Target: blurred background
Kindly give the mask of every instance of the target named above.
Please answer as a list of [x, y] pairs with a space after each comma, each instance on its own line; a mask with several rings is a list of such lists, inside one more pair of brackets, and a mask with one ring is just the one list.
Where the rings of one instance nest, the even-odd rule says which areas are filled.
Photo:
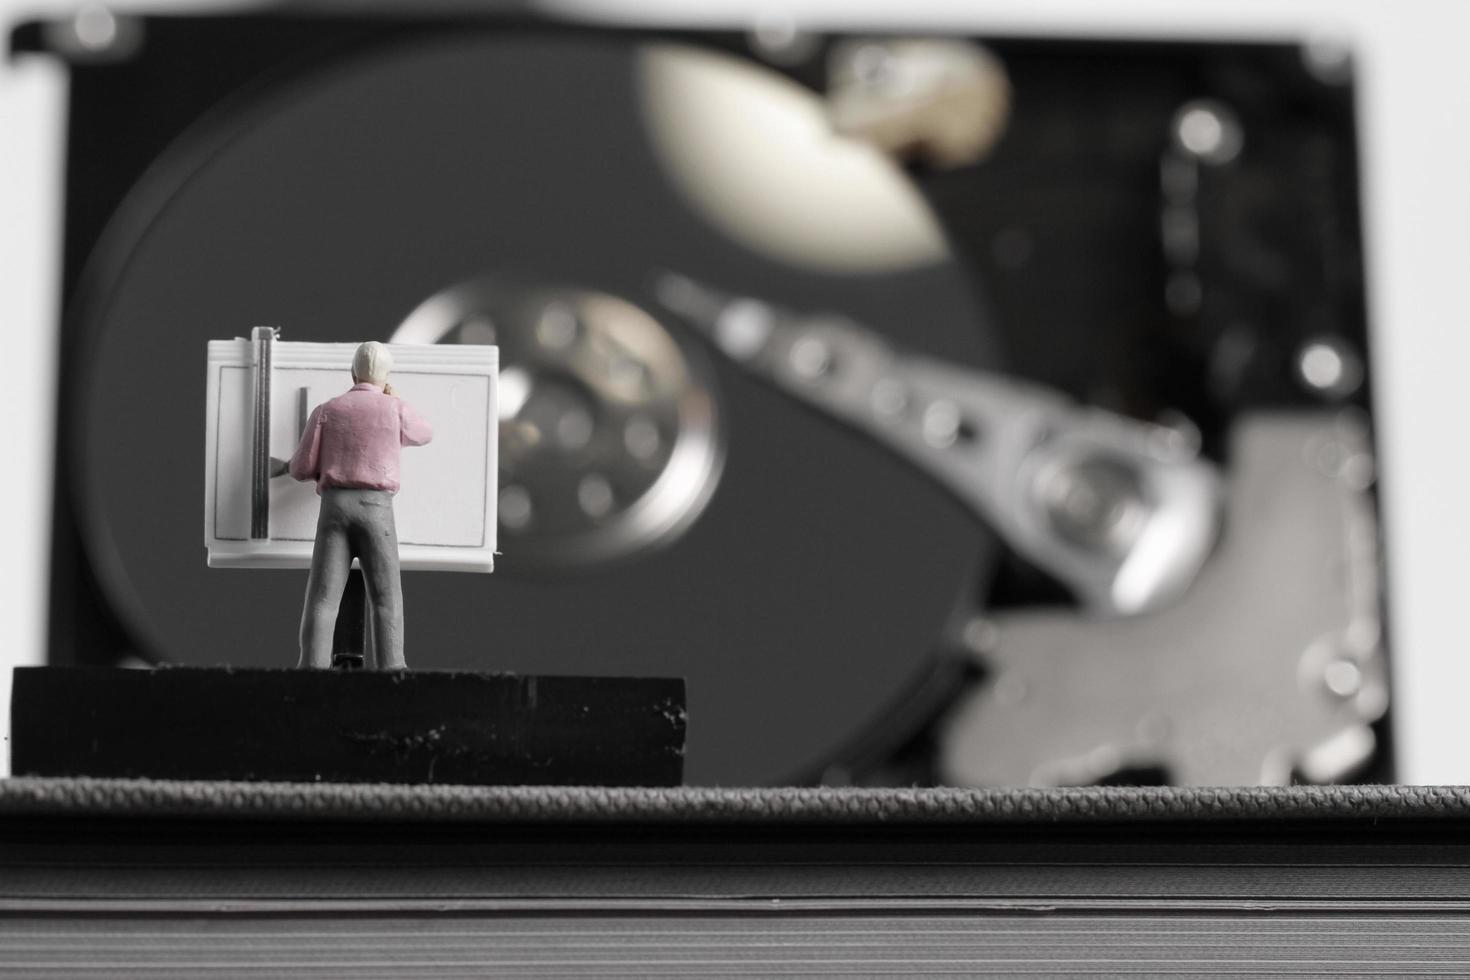
[[502, 351], [500, 567], [494, 576], [409, 575], [410, 661], [420, 667], [687, 676], [690, 686], [689, 782], [711, 784], [1464, 782], [1460, 582], [1468, 543], [1459, 439], [1465, 270], [1470, 267], [1470, 88], [1461, 53], [1470, 16], [1434, 3], [924, 3], [417, 5], [409, 16], [387, 4], [81, 6], [0, 2], [15, 50], [0, 79], [0, 271], [12, 404], [5, 663], [288, 665], [304, 575], [205, 568], [201, 529], [204, 344], [272, 323], [290, 340], [496, 343]]

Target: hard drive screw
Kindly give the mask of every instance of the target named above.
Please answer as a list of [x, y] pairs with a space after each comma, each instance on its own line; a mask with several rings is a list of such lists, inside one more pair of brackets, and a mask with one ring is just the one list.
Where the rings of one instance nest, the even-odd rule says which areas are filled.
[[565, 305], [558, 303], [547, 305], [535, 329], [535, 335], [540, 344], [550, 350], [564, 350], [574, 342], [577, 336], [578, 325], [575, 313]]
[[73, 28], [78, 42], [86, 49], [98, 52], [105, 51], [116, 42], [118, 34], [118, 25], [116, 17], [106, 8], [96, 3], [81, 8], [76, 14], [73, 20]]
[[1325, 667], [1323, 677], [1328, 690], [1338, 697], [1345, 698], [1353, 697], [1361, 690], [1363, 678], [1361, 669], [1349, 659], [1340, 658], [1331, 662]]
[[1308, 39], [1301, 49], [1302, 61], [1308, 72], [1320, 82], [1326, 85], [1343, 85], [1352, 78], [1352, 54], [1350, 43], [1344, 36], [1331, 32], [1319, 34]]
[[762, 11], [756, 18], [750, 34], [751, 47], [762, 57], [774, 64], [789, 66], [798, 64], [810, 57], [817, 49], [820, 37], [801, 31], [792, 15], [784, 9]]
[[563, 450], [571, 452], [579, 451], [585, 448], [591, 440], [594, 433], [595, 424], [590, 413], [579, 406], [563, 411], [556, 421], [556, 430], [557, 441]]
[[1062, 467], [1051, 474], [1040, 488], [1043, 504], [1053, 525], [1073, 543], [1104, 551], [1118, 547], [1131, 539], [1145, 508], [1134, 474], [1125, 467], [1107, 460], [1087, 460]]
[[528, 526], [533, 515], [532, 501], [527, 490], [519, 485], [507, 485], [501, 489], [498, 499], [498, 513], [500, 524], [511, 530], [520, 530]]
[[741, 300], [730, 303], [719, 315], [714, 326], [715, 339], [725, 353], [740, 361], [748, 360], [762, 351], [775, 327], [773, 311], [768, 305], [755, 300]]
[[1361, 386], [1364, 376], [1364, 369], [1360, 358], [1340, 339], [1328, 336], [1315, 338], [1304, 344], [1298, 353], [1296, 363], [1297, 374], [1305, 387], [1326, 398], [1339, 399], [1352, 394]]
[[1243, 149], [1244, 135], [1238, 118], [1227, 106], [1212, 100], [1197, 100], [1185, 104], [1176, 113], [1173, 120], [1173, 137], [1175, 144], [1186, 154], [1208, 165], [1222, 165], [1234, 160]]
[[640, 461], [647, 462], [653, 459], [659, 451], [662, 441], [658, 428], [652, 421], [643, 417], [636, 417], [629, 420], [624, 429], [624, 443], [629, 452]]
[[814, 380], [823, 376], [831, 370], [833, 358], [829, 346], [823, 341], [809, 336], [796, 341], [791, 348], [790, 361], [793, 370], [800, 376], [808, 380]]
[[585, 514], [594, 519], [606, 516], [612, 508], [614, 501], [613, 489], [607, 478], [600, 474], [595, 473], [586, 475], [579, 483], [577, 493], [579, 505]]
[[84, 5], [68, 18], [46, 22], [43, 27], [45, 42], [50, 49], [62, 55], [83, 63], [109, 63], [123, 60], [136, 53], [141, 45], [143, 36], [142, 22], [137, 16], [117, 15], [105, 5], [93, 3]]
[[954, 403], [947, 401], [936, 401], [925, 409], [922, 422], [924, 438], [930, 445], [941, 449], [949, 447], [956, 442], [961, 430], [961, 417], [959, 409]]
[[989, 653], [995, 649], [999, 638], [999, 631], [992, 621], [983, 617], [977, 617], [970, 620], [966, 625], [962, 633], [962, 640], [967, 650], [974, 654], [983, 655]]

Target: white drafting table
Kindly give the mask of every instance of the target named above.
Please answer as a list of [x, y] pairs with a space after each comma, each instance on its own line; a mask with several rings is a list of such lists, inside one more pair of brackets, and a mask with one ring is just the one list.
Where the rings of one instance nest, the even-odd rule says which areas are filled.
[[[257, 444], [261, 461], [288, 460], [296, 449], [310, 410], [351, 388], [350, 368], [357, 344], [270, 341], [268, 331], [256, 330], [259, 340], [238, 339], [209, 342], [207, 366], [204, 534], [210, 568], [309, 568], [320, 501], [313, 484], [253, 471]], [[401, 488], [393, 499], [401, 568], [414, 570], [492, 572], [496, 542], [497, 423], [496, 398], [498, 351], [492, 345], [389, 345], [394, 364], [388, 383], [433, 426], [433, 439], [423, 447], [405, 447], [400, 462]], [[268, 404], [261, 444], [256, 442], [257, 412]], [[265, 493], [253, 501], [254, 479]]]

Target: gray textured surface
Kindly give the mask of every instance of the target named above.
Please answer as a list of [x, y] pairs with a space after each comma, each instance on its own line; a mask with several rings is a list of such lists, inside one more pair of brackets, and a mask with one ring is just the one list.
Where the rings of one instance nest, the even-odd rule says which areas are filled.
[[334, 977], [469, 977], [950, 976], [1110, 977], [1207, 975], [1239, 977], [1364, 976], [1464, 977], [1470, 969], [1470, 932], [1463, 918], [1436, 916], [1402, 918], [1226, 915], [1209, 918], [1165, 916], [998, 916], [683, 917], [599, 916], [575, 919], [497, 918], [426, 920], [409, 917], [327, 916], [306, 921], [247, 919], [8, 920], [0, 923], [0, 954], [9, 969], [25, 975], [136, 977], [168, 975]]
[[[1454, 821], [1470, 814], [1470, 789], [1456, 787], [1148, 788], [993, 790], [475, 788], [14, 778], [0, 783], [0, 813], [21, 830], [0, 857], [0, 974], [80, 977], [177, 975], [338, 977], [652, 976], [1470, 976], [1470, 849]], [[119, 834], [115, 820], [52, 820], [65, 815], [185, 819]], [[883, 825], [1012, 827], [992, 833], [868, 832]], [[805, 834], [721, 834], [719, 827], [771, 827], [805, 824]], [[1013, 829], [1054, 825], [1099, 831], [1047, 835]], [[1186, 821], [1219, 828], [1219, 835], [1172, 833]], [[461, 829], [393, 826], [394, 821], [459, 823]], [[1421, 843], [1422, 818], [1438, 818], [1440, 833]], [[1113, 826], [1123, 821], [1153, 822], [1158, 832]]]
[[784, 823], [1001, 823], [1187, 820], [1191, 821], [1313, 819], [1360, 820], [1470, 817], [1470, 787], [1386, 786], [1181, 788], [951, 789], [771, 789], [404, 786], [46, 778], [14, 778], [0, 782], [0, 816], [55, 814], [155, 817], [172, 816], [296, 820], [563, 822]]

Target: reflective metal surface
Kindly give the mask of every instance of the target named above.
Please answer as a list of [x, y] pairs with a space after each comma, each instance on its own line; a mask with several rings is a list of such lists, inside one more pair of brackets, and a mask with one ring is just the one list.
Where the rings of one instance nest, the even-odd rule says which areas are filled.
[[724, 455], [713, 379], [697, 354], [685, 351], [655, 318], [624, 299], [584, 288], [525, 285], [504, 280], [482, 279], [456, 286], [427, 300], [393, 332], [395, 343], [495, 343], [501, 350], [500, 441], [500, 523], [504, 548], [531, 564], [576, 566], [628, 556], [669, 543], [698, 516], [718, 481]]
[[1254, 416], [1239, 423], [1232, 447], [1225, 527], [1219, 547], [1194, 587], [1175, 604], [1152, 615], [1110, 622], [1054, 610], [999, 613], [974, 628], [985, 640], [971, 647], [988, 680], [961, 701], [941, 729], [941, 778], [962, 785], [1080, 785], [1130, 771], [1157, 770], [1172, 784], [1285, 784], [1297, 777], [1316, 782], [1342, 781], [1369, 759], [1376, 741], [1370, 726], [1388, 707], [1387, 680], [1378, 607], [1377, 529], [1368, 489], [1373, 469], [1366, 428], [1357, 413]]
[[854, 322], [830, 315], [797, 315], [752, 299], [729, 296], [673, 273], [659, 282], [660, 300], [694, 324], [726, 355], [790, 395], [884, 443], [956, 494], [1018, 551], [1064, 582], [1095, 612], [1123, 615], [1155, 610], [1186, 591], [1208, 556], [1217, 528], [1218, 474], [1183, 431], [1072, 404], [1061, 394], [1017, 379], [908, 355]]
[[833, 124], [839, 133], [864, 139], [896, 156], [918, 158], [942, 167], [958, 167], [983, 160], [1002, 135], [1010, 112], [1011, 90], [1003, 65], [983, 47], [968, 40], [925, 38], [868, 38], [842, 41], [834, 45], [828, 59], [829, 109]]

